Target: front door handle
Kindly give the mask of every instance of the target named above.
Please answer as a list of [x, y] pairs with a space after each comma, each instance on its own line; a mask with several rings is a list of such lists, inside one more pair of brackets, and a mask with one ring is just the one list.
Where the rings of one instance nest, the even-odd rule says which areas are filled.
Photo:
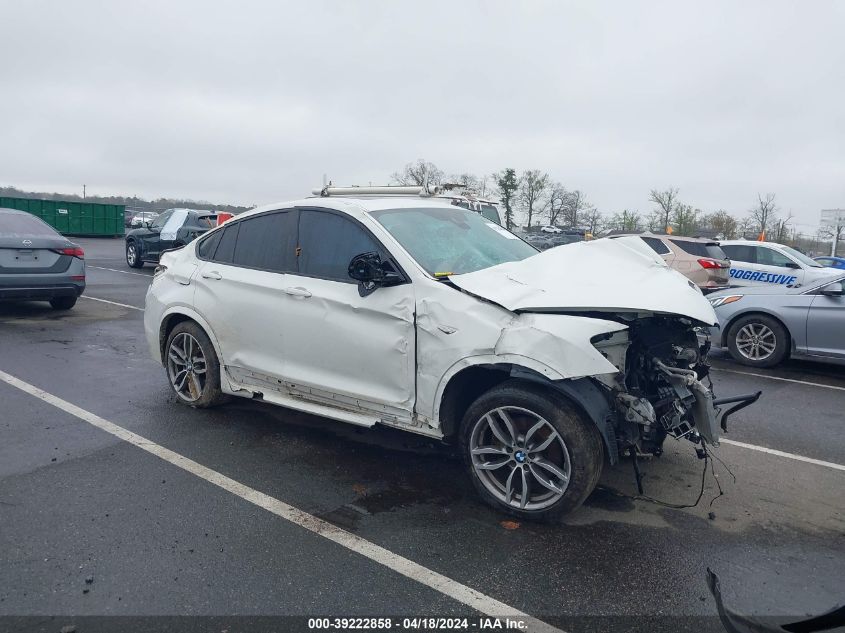
[[215, 271], [206, 271], [201, 274], [202, 277], [206, 279], [221, 280], [223, 276], [219, 272]]
[[308, 290], [302, 287], [290, 287], [284, 289], [284, 292], [289, 295], [296, 297], [307, 298], [311, 297], [313, 295]]

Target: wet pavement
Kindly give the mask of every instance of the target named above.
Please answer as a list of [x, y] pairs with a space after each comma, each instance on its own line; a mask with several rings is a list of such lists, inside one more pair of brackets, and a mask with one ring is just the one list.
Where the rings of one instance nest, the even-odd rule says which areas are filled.
[[[570, 630], [721, 630], [704, 577], [708, 566], [719, 574], [725, 599], [734, 609], [763, 616], [802, 616], [845, 603], [845, 471], [724, 443], [708, 469], [703, 497], [697, 507], [678, 509], [698, 497], [704, 462], [695, 459], [691, 444], [668, 441], [664, 457], [642, 463], [647, 498], [637, 497], [630, 461], [606, 468], [598, 488], [579, 511], [555, 526], [516, 522], [488, 508], [477, 497], [453, 448], [391, 429], [364, 429], [241, 399], [214, 410], [197, 411], [174, 402], [162, 368], [150, 359], [142, 329], [142, 306], [153, 267], [130, 271], [123, 260], [121, 240], [79, 240], [87, 251], [88, 296], [68, 313], [53, 312], [46, 303], [0, 304], [0, 370], [231, 478], [320, 518], [525, 613]], [[0, 386], [0, 615], [447, 615], [474, 614], [460, 602], [259, 508], [6, 383]], [[763, 389], [762, 401], [734, 416], [728, 439], [842, 465], [845, 461], [845, 377], [841, 367], [792, 361], [775, 370], [748, 371], [717, 350], [713, 378], [719, 395]]]

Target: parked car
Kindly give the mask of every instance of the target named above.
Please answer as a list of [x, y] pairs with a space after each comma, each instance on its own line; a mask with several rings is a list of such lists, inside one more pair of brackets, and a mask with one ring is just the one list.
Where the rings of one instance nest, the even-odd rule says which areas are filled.
[[730, 263], [726, 254], [717, 242], [705, 239], [647, 233], [643, 234], [625, 234], [613, 235], [608, 239], [617, 239], [631, 235], [635, 235], [645, 243], [671, 267], [689, 279], [705, 292], [712, 292], [729, 286], [729, 275]]
[[553, 226], [541, 226], [540, 232], [544, 233], [548, 233], [555, 234], [563, 233], [563, 229]]
[[791, 247], [779, 243], [742, 240], [721, 241], [721, 248], [731, 260], [730, 279], [731, 286], [748, 286], [768, 284], [786, 286], [799, 286], [811, 284], [818, 280], [829, 279], [837, 270], [827, 268]]
[[845, 363], [845, 275], [840, 273], [798, 288], [788, 288], [782, 285], [769, 285], [722, 291], [708, 297], [718, 318], [720, 332], [716, 339], [738, 362], [754, 367], [772, 367], [790, 356], [837, 363]]
[[0, 208], [0, 300], [8, 301], [23, 300], [47, 300], [55, 310], [66, 310], [72, 308], [85, 288], [86, 275], [83, 249], [63, 236], [39, 218], [24, 211]]
[[157, 263], [162, 252], [169, 249], [183, 246], [217, 225], [217, 214], [209, 211], [185, 209], [169, 209], [158, 215], [148, 226], [130, 231], [126, 234], [125, 243], [126, 260], [129, 267], [140, 268], [147, 262]]
[[129, 224], [130, 228], [136, 228], [143, 227], [154, 222], [159, 215], [158, 213], [145, 211], [134, 214], [132, 217]]
[[839, 269], [841, 270], [845, 270], [845, 257], [823, 256], [813, 258], [816, 262], [826, 267]]
[[238, 396], [305, 411], [365, 427], [381, 424], [458, 443], [477, 491], [491, 505], [524, 518], [550, 518], [575, 509], [595, 488], [605, 459], [614, 464], [622, 454], [659, 454], [666, 436], [716, 444], [720, 423], [707, 378], [706, 347], [698, 343], [696, 327], [716, 323], [711, 306], [695, 287], [663, 263], [610, 240], [584, 242], [540, 253], [510, 232], [476, 212], [430, 197], [321, 197], [267, 206], [239, 215], [189, 245], [164, 253], [146, 296], [145, 331], [152, 356], [164, 365], [167, 379], [179, 402], [202, 409]]

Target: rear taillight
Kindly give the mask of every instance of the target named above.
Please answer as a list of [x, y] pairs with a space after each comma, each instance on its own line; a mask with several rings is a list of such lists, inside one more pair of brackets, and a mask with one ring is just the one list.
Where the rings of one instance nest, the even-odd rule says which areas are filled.
[[76, 247], [71, 247], [60, 249], [52, 249], [57, 253], [63, 255], [67, 255], [79, 258], [80, 259], [84, 259], [84, 250], [78, 246]]
[[701, 258], [697, 260], [701, 267], [705, 269], [719, 269], [728, 267], [716, 260], [707, 258]]

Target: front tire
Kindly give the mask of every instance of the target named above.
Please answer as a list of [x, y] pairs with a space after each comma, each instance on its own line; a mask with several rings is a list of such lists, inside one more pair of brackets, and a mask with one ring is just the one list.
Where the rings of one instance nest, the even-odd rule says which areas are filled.
[[461, 425], [461, 450], [475, 488], [487, 503], [499, 510], [523, 519], [546, 521], [555, 520], [579, 507], [598, 483], [603, 464], [602, 440], [596, 426], [582, 415], [567, 399], [552, 390], [520, 381], [507, 381], [479, 397], [466, 412]]
[[221, 404], [227, 400], [220, 387], [220, 366], [213, 346], [209, 338], [199, 325], [191, 321], [183, 321], [175, 326], [169, 335], [166, 343], [164, 361], [168, 378], [172, 389], [180, 402], [189, 406], [199, 408], [208, 408]]
[[745, 365], [755, 367], [772, 367], [780, 363], [786, 356], [789, 350], [790, 342], [789, 336], [786, 330], [779, 322], [772, 318], [764, 315], [748, 315], [737, 320], [728, 331], [728, 348], [731, 355], [735, 360]]
[[142, 259], [141, 260], [140, 251], [134, 241], [129, 241], [126, 246], [126, 260], [128, 265], [133, 268], [141, 268], [145, 265]]

